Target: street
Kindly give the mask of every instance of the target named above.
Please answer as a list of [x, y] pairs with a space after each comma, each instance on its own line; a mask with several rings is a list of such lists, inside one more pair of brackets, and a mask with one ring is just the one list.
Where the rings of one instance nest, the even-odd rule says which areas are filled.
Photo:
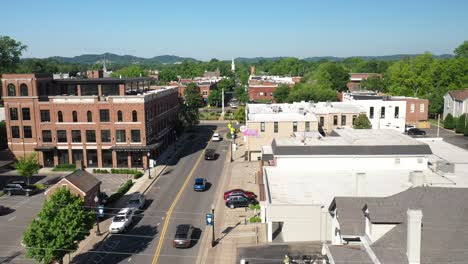
[[[209, 212], [215, 199], [214, 195], [219, 182], [225, 159], [229, 149], [227, 139], [217, 143], [209, 141], [216, 126], [202, 125], [197, 127], [194, 139], [189, 144], [185, 144], [179, 160], [169, 165], [159, 178], [148, 190], [146, 194], [146, 209], [137, 215], [131, 227], [126, 233], [111, 235], [89, 252], [82, 253], [75, 257], [73, 263], [155, 263], [157, 258], [157, 263], [194, 263], [200, 249], [201, 239], [206, 226], [204, 214]], [[172, 245], [175, 229], [178, 224], [192, 224], [195, 228], [192, 247], [187, 249], [175, 249]], [[199, 177], [206, 177], [209, 183], [209, 189], [204, 192], [194, 192], [193, 187], [193, 180]], [[215, 161], [205, 161], [202, 156], [203, 150], [207, 146], [214, 149], [219, 156]], [[165, 219], [170, 214], [170, 220]], [[161, 240], [161, 233], [165, 234]], [[163, 228], [166, 222], [168, 227]], [[159, 253], [155, 258], [155, 252]]]

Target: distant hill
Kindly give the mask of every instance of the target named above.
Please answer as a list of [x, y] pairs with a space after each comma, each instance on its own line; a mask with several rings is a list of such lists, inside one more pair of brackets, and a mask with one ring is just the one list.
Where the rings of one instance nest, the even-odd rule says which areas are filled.
[[138, 57], [130, 55], [120, 55], [109, 53], [105, 53], [103, 54], [86, 54], [73, 57], [66, 57], [56, 56], [49, 58], [62, 63], [92, 64], [101, 63], [105, 60], [109, 63], [124, 64], [173, 64], [183, 62], [184, 60], [197, 61], [192, 58], [187, 58], [171, 55], [165, 55], [157, 56], [150, 58], [146, 58]]
[[[413, 58], [418, 56], [422, 54], [396, 54], [396, 55], [374, 56], [353, 56], [356, 58], [360, 58], [364, 60], [374, 60], [372, 59], [378, 60], [389, 61], [398, 60], [402, 59], [406, 57], [410, 57]], [[314, 62], [323, 60], [336, 61], [342, 61], [346, 59], [352, 57], [338, 57], [328, 56], [324, 56], [322, 57], [312, 57], [304, 58], [305, 61], [312, 61]], [[443, 59], [455, 57], [453, 55], [447, 54], [443, 54], [441, 55], [434, 55], [433, 54], [434, 58]]]

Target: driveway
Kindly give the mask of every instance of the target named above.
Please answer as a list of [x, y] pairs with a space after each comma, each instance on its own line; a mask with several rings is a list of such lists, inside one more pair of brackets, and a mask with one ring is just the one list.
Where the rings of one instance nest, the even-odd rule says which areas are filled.
[[[442, 137], [444, 141], [464, 149], [468, 151], [468, 137], [466, 137], [462, 134], [456, 134], [454, 131], [445, 129], [441, 127], [439, 129], [439, 137]], [[431, 125], [431, 128], [425, 129], [422, 130], [426, 131], [426, 137], [437, 137], [437, 130], [438, 130], [436, 125]]]

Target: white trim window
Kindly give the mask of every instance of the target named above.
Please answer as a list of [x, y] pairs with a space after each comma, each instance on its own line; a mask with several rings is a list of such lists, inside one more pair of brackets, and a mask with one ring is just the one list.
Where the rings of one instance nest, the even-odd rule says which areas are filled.
[[424, 103], [421, 103], [420, 106], [420, 111], [421, 113], [425, 112], [425, 107]]
[[415, 112], [415, 104], [413, 103], [411, 103], [410, 108], [410, 112], [413, 113]]

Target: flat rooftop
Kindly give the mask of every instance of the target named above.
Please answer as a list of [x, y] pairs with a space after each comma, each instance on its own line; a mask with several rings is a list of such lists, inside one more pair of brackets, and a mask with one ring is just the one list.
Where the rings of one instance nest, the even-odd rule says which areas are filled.
[[87, 84], [92, 84], [113, 83], [126, 83], [139, 82], [150, 81], [153, 79], [149, 77], [138, 77], [136, 78], [73, 78], [59, 79], [55, 79], [54, 82], [61, 84], [78, 84], [82, 83]]

